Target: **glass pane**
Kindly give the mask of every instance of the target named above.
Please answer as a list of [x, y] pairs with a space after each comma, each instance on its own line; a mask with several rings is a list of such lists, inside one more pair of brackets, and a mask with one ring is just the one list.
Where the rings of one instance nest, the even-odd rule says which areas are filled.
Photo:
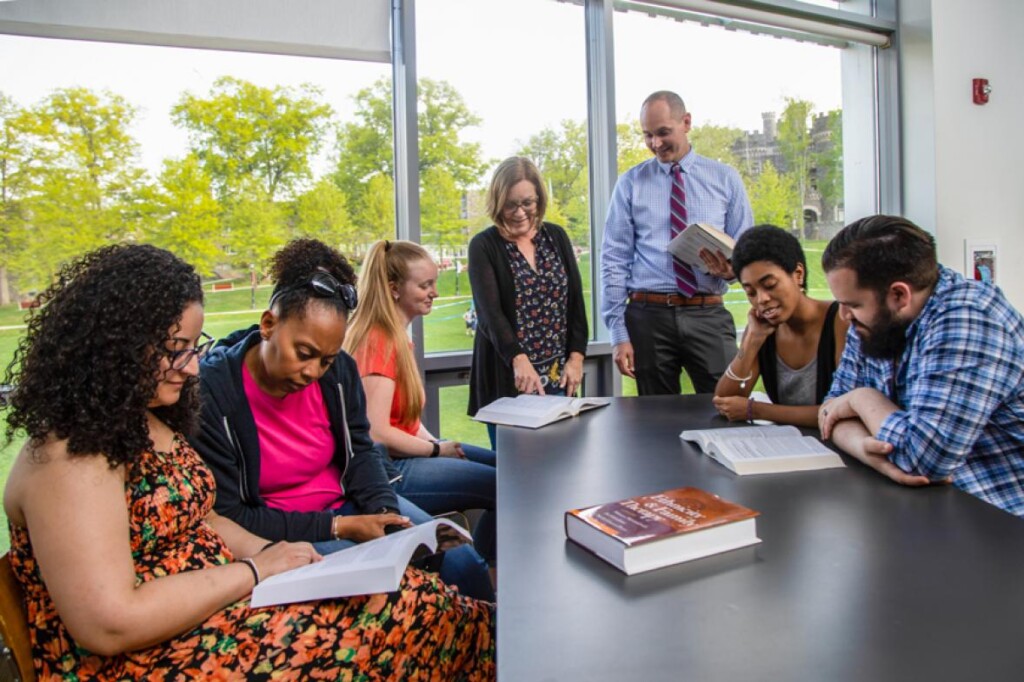
[[[464, 319], [472, 300], [465, 269], [467, 241], [492, 223], [485, 210], [485, 195], [495, 166], [511, 155], [529, 156], [538, 166], [552, 196], [545, 220], [566, 227], [576, 249], [588, 305], [591, 296], [587, 145], [585, 38], [583, 13], [581, 7], [547, 0], [421, 0], [416, 4], [419, 95], [422, 243], [435, 254], [442, 268], [435, 310], [425, 321], [425, 346], [428, 353], [472, 348]], [[453, 27], [482, 27], [458, 31], [458, 40], [451, 40]]]
[[[24, 311], [62, 262], [112, 241], [148, 242], [170, 249], [198, 267], [208, 292], [206, 330], [217, 337], [256, 322], [269, 297], [270, 284], [265, 278], [268, 257], [293, 236], [310, 236], [324, 240], [357, 258], [374, 237], [394, 234], [390, 165], [363, 166], [360, 182], [352, 182], [350, 159], [364, 150], [337, 149], [339, 129], [344, 143], [351, 124], [365, 120], [366, 97], [358, 94], [390, 79], [390, 65], [267, 55], [19, 37], [0, 35], [0, 63], [5, 65], [0, 91], [0, 124], [9, 135], [0, 137], [0, 157], [5, 163], [0, 211], [4, 247], [0, 283], [0, 365], [6, 367], [23, 332]], [[391, 151], [390, 98], [379, 118], [389, 122], [372, 145]], [[0, 449], [0, 489], [19, 444]], [[0, 533], [0, 550], [9, 540]]]
[[443, 387], [439, 389], [440, 401], [440, 422], [442, 426], [440, 436], [446, 439], [472, 444], [490, 449], [490, 443], [485, 424], [472, 419], [466, 413], [469, 395], [469, 387], [464, 385]]

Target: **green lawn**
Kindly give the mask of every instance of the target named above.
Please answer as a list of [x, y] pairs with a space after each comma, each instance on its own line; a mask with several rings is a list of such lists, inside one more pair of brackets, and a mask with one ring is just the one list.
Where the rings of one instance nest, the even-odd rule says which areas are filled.
[[[468, 277], [462, 272], [457, 283], [454, 269], [440, 273], [438, 285], [439, 295], [432, 314], [425, 319], [426, 352], [469, 350], [472, 346], [472, 337], [466, 335], [462, 316], [470, 304]], [[269, 300], [271, 286], [260, 286], [255, 293], [255, 308], [251, 307], [253, 296], [248, 285], [237, 289], [207, 293], [205, 330], [216, 338], [255, 323]], [[468, 386], [441, 388], [440, 405], [442, 435], [450, 439], [487, 446], [486, 426], [467, 417]], [[0, 367], [6, 368], [23, 333], [25, 312], [12, 305], [0, 307]], [[827, 288], [820, 266], [820, 254], [825, 241], [803, 243], [807, 253], [812, 297], [830, 299], [831, 295]], [[726, 296], [726, 302], [739, 327], [745, 326], [748, 304], [741, 288], [734, 284]], [[4, 485], [11, 462], [23, 441], [18, 439], [0, 450], [0, 491]], [[589, 254], [584, 254], [579, 261], [583, 282], [590, 282]], [[623, 395], [636, 396], [635, 382], [627, 378], [623, 379]], [[683, 393], [692, 393], [692, 385], [684, 371], [682, 377]], [[590, 307], [590, 287], [586, 291], [588, 319], [593, 330], [593, 313]], [[7, 534], [0, 532], [0, 551], [6, 551], [8, 544]], [[6, 526], [6, 519], [0, 509], [0, 521]]]

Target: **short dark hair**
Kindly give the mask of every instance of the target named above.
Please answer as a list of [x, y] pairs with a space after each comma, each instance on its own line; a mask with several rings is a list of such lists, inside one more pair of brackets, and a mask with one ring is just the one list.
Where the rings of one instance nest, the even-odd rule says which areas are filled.
[[822, 256], [822, 266], [827, 273], [839, 268], [849, 268], [856, 274], [858, 287], [871, 289], [882, 297], [893, 282], [904, 281], [916, 290], [925, 290], [935, 285], [939, 274], [934, 237], [907, 219], [899, 216], [875, 215], [854, 222], [846, 226], [829, 242]]
[[293, 316], [304, 319], [308, 303], [314, 300], [346, 316], [351, 312], [341, 297], [319, 298], [306, 286], [316, 273], [326, 273], [343, 285], [356, 285], [356, 276], [352, 267], [344, 256], [337, 250], [318, 240], [304, 238], [290, 241], [273, 256], [271, 274], [276, 284], [270, 301], [277, 304], [277, 317], [282, 320]]
[[[169, 330], [180, 321], [187, 305], [204, 302], [200, 279], [193, 267], [169, 252], [151, 245], [112, 245], [84, 255], [61, 268], [54, 281], [39, 298], [41, 304], [28, 319], [27, 330], [7, 370], [5, 383], [15, 385], [7, 418], [7, 439], [22, 429], [37, 447], [49, 437], [67, 440], [68, 456], [103, 455], [112, 467], [135, 462], [141, 454], [152, 447], [146, 415], [160, 380], [161, 350], [169, 341]], [[188, 433], [194, 428], [198, 413], [198, 377], [188, 377], [178, 402], [156, 408], [152, 411], [173, 429]]]
[[799, 264], [803, 266], [805, 275], [802, 288], [806, 293], [808, 286], [807, 267], [805, 254], [797, 238], [789, 232], [774, 225], [763, 224], [752, 227], [741, 235], [734, 248], [731, 261], [734, 272], [738, 278], [745, 266], [758, 261], [768, 261], [778, 266], [791, 275]]

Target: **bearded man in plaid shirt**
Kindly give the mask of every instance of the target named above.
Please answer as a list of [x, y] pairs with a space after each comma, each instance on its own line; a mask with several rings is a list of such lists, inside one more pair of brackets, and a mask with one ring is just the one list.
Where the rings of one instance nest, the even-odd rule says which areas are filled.
[[818, 418], [823, 438], [831, 438], [839, 448], [899, 483], [913, 485], [947, 482], [1017, 516], [1024, 516], [1024, 319], [993, 284], [969, 280], [937, 262], [934, 238], [908, 220], [892, 216], [873, 216], [850, 224], [837, 234], [824, 251], [823, 265], [833, 295], [840, 304], [840, 314], [851, 323], [845, 350]]

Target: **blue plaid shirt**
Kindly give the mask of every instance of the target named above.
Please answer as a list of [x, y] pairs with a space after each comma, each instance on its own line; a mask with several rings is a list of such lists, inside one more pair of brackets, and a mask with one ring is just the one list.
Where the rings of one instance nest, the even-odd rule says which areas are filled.
[[[628, 293], [632, 291], [675, 292], [677, 287], [672, 260], [666, 249], [672, 235], [669, 206], [672, 183], [671, 165], [652, 158], [624, 172], [616, 183], [606, 220], [601, 257], [602, 292], [601, 311], [613, 344], [629, 341], [624, 319]], [[736, 169], [699, 155], [692, 148], [679, 162], [683, 176], [688, 223], [707, 223], [736, 238], [753, 224], [753, 215], [742, 181]], [[728, 288], [726, 281], [695, 269], [698, 292], [722, 295]]]
[[937, 286], [918, 317], [907, 330], [907, 346], [899, 362], [866, 358], [860, 351], [860, 340], [852, 326], [848, 334], [846, 347], [827, 398], [837, 397], [857, 387], [869, 386], [883, 393], [901, 408], [885, 419], [876, 437], [895, 446], [889, 460], [904, 471], [937, 481], [951, 477], [955, 486], [1015, 515], [1024, 516], [1024, 320], [996, 286], [968, 280], [942, 265]]

